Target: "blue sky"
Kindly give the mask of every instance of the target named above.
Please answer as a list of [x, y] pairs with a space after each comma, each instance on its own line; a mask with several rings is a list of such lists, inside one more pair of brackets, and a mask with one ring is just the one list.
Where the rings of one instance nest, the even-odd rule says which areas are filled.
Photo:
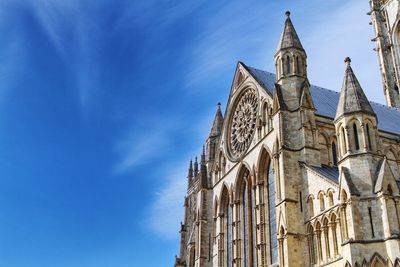
[[345, 68], [343, 59], [350, 55], [354, 69], [369, 99], [384, 103], [377, 61], [371, 40], [374, 34], [369, 22], [367, 1], [290, 1], [253, 1], [101, 0], [0, 0], [0, 267], [95, 267], [172, 266], [179, 244], [178, 228], [183, 215], [182, 205], [186, 187], [185, 179], [188, 160], [198, 154], [210, 128], [218, 100], [225, 106], [237, 61], [241, 60], [251, 66], [274, 72], [273, 56], [284, 21], [284, 11], [292, 10], [292, 19], [308, 55], [309, 79], [311, 83], [339, 91]]

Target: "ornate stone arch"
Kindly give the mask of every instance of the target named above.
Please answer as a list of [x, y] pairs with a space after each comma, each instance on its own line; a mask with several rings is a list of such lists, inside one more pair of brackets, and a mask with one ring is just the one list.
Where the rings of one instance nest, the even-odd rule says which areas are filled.
[[250, 166], [246, 162], [242, 162], [239, 167], [239, 171], [237, 173], [234, 184], [233, 190], [234, 194], [233, 196], [235, 201], [236, 201], [240, 200], [240, 196], [243, 190], [243, 185], [244, 183], [248, 183], [251, 184], [251, 170]]
[[257, 172], [257, 182], [265, 180], [264, 179], [264, 167], [266, 164], [270, 164], [272, 161], [272, 154], [270, 149], [265, 145], [263, 145], [260, 150], [257, 162], [258, 162], [257, 167], [258, 165]]
[[311, 193], [307, 198], [307, 211], [310, 218], [312, 218], [314, 215], [315, 208], [314, 205], [314, 199], [315, 199], [313, 195]]
[[325, 200], [325, 192], [322, 190], [320, 190], [317, 195], [318, 197], [319, 208], [320, 212], [324, 211], [326, 209]]

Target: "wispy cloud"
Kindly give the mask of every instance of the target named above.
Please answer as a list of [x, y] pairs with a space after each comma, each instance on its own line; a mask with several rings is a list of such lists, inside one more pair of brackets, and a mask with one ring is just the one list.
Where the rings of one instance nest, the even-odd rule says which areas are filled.
[[[114, 147], [119, 159], [113, 169], [113, 174], [120, 174], [128, 172], [139, 166], [155, 161], [159, 157], [164, 157], [167, 152], [171, 149], [171, 144], [175, 134], [180, 128], [180, 121], [178, 117], [163, 117], [161, 123], [158, 116], [153, 116], [148, 113], [145, 121], [136, 121], [116, 143]], [[152, 121], [159, 123], [148, 124]]]
[[184, 209], [183, 211], [184, 198], [186, 191], [187, 182], [185, 178], [187, 175], [187, 162], [181, 161], [174, 164], [167, 170], [165, 170], [165, 184], [159, 192], [155, 193], [156, 197], [150, 208], [146, 224], [149, 229], [158, 236], [163, 239], [176, 239], [178, 235], [179, 225], [179, 221], [183, 221], [183, 217]]
[[46, 34], [66, 66], [74, 76], [77, 90], [77, 100], [80, 107], [83, 112], [88, 111], [96, 96], [100, 81], [100, 69], [99, 50], [100, 52], [102, 33], [101, 26], [95, 14], [97, 10], [95, 7], [91, 8], [85, 2], [75, 1], [38, 0], [31, 3], [31, 8], [34, 15]]
[[194, 85], [204, 81], [209, 81], [211, 77], [220, 76], [221, 72], [234, 66], [237, 61], [243, 59], [243, 56], [249, 55], [248, 51], [252, 51], [253, 58], [258, 58], [258, 62], [253, 62], [254, 65], [265, 59], [259, 56], [266, 50], [263, 44], [265, 27], [261, 27], [265, 13], [262, 12], [262, 8], [256, 11], [249, 16], [243, 15], [243, 10], [246, 10], [247, 3], [239, 4], [236, 2], [228, 2], [224, 7], [219, 9], [212, 15], [210, 15], [203, 25], [197, 41], [192, 52], [188, 57], [188, 61], [192, 62], [191, 67], [187, 73], [186, 78], [188, 86]]
[[147, 132], [143, 134], [139, 134], [134, 130], [130, 132], [129, 136], [118, 143], [117, 148], [119, 152], [120, 156], [120, 160], [114, 168], [114, 173], [117, 174], [124, 173], [133, 169], [136, 167], [150, 162], [159, 155], [163, 153], [168, 147], [169, 143], [168, 137], [166, 132], [162, 130]]

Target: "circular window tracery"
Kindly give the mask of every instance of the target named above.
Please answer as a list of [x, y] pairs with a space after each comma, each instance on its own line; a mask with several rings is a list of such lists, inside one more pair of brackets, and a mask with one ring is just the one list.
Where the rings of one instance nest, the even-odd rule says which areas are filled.
[[230, 156], [236, 160], [240, 158], [246, 152], [250, 145], [254, 135], [255, 131], [257, 117], [258, 107], [258, 97], [254, 89], [249, 88], [242, 93], [239, 99], [232, 110], [232, 114], [230, 118], [230, 127], [228, 135], [229, 141], [229, 148]]

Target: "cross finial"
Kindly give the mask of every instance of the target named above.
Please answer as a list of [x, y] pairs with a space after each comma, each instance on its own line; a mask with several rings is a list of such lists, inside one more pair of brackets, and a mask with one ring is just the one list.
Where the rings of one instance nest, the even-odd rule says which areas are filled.
[[285, 14], [289, 19], [291, 13], [289, 12], [291, 11], [286, 11]]
[[344, 61], [349, 67], [351, 63], [351, 61], [350, 57], [346, 57]]

